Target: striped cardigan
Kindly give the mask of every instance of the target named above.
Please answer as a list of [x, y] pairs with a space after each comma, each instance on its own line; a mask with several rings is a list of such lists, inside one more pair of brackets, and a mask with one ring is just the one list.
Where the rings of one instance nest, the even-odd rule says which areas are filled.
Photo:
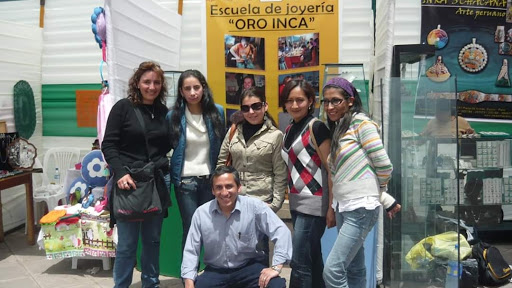
[[382, 143], [378, 130], [377, 124], [362, 113], [354, 114], [350, 125], [345, 134], [338, 139], [339, 143], [339, 147], [336, 152], [334, 162], [329, 161], [333, 184], [333, 197], [338, 201], [346, 201], [366, 196], [378, 196], [385, 208], [393, 204], [394, 199], [387, 197], [383, 197], [381, 191], [385, 191], [391, 176], [392, 169], [392, 165]]

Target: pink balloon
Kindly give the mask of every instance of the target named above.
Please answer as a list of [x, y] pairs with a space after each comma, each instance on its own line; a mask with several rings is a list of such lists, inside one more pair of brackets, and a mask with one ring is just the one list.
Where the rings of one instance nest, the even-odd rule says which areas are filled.
[[97, 18], [96, 25], [97, 29], [97, 33], [101, 38], [104, 41], [106, 41], [106, 22], [105, 18], [104, 13], [100, 13]]

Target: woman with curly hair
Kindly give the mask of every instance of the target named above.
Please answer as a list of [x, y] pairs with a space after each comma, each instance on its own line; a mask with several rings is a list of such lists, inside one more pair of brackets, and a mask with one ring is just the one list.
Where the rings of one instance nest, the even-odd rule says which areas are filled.
[[[104, 139], [101, 145], [104, 156], [114, 175], [114, 189], [130, 190], [136, 188], [136, 183], [130, 174], [128, 168], [136, 167], [136, 164], [146, 163], [149, 157], [157, 166], [158, 170], [155, 178], [163, 210], [160, 214], [136, 220], [117, 220], [118, 241], [116, 251], [116, 259], [113, 271], [115, 287], [129, 287], [132, 281], [133, 269], [136, 262], [136, 252], [140, 235], [142, 242], [141, 269], [142, 267], [141, 281], [143, 287], [159, 287], [159, 258], [160, 238], [163, 218], [167, 216], [167, 208], [170, 202], [169, 190], [164, 181], [164, 176], [169, 173], [166, 155], [171, 150], [171, 145], [168, 132], [166, 117], [168, 110], [165, 104], [167, 88], [163, 70], [155, 62], [142, 62], [129, 80], [128, 97], [117, 102], [109, 113]], [[135, 110], [139, 111], [144, 122], [145, 130], [138, 119]], [[115, 194], [112, 192], [109, 200], [112, 212]], [[116, 220], [111, 213], [111, 228]]]

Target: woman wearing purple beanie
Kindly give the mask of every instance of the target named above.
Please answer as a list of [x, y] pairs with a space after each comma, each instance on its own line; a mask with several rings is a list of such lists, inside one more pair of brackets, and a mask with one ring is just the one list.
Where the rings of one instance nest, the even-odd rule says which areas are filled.
[[323, 89], [323, 98], [322, 102], [327, 115], [332, 138], [328, 163], [332, 181], [333, 207], [336, 213], [336, 223], [339, 233], [325, 264], [323, 275], [326, 287], [366, 287], [366, 274], [363, 243], [368, 233], [377, 222], [381, 204], [385, 208], [389, 217], [400, 211], [401, 207], [390, 195], [385, 192], [392, 172], [392, 165], [382, 143], [377, 125], [363, 112], [361, 100], [357, 91], [351, 83], [342, 77], [336, 77], [328, 80]]

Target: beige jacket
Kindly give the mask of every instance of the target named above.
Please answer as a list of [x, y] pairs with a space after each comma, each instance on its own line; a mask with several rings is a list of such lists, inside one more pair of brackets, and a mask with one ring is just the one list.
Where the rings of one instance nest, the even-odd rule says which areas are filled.
[[243, 135], [243, 124], [237, 125], [237, 129], [230, 143], [229, 138], [229, 130], [221, 146], [217, 166], [224, 165], [230, 152], [232, 156], [232, 166], [236, 168], [240, 173], [242, 188], [241, 194], [246, 194], [271, 204], [271, 208], [275, 213], [280, 209], [284, 200], [285, 190], [287, 186], [287, 168], [285, 163], [280, 154], [283, 138], [283, 133], [271, 124], [270, 120], [267, 120], [259, 131], [249, 139], [248, 143], [245, 142]]

